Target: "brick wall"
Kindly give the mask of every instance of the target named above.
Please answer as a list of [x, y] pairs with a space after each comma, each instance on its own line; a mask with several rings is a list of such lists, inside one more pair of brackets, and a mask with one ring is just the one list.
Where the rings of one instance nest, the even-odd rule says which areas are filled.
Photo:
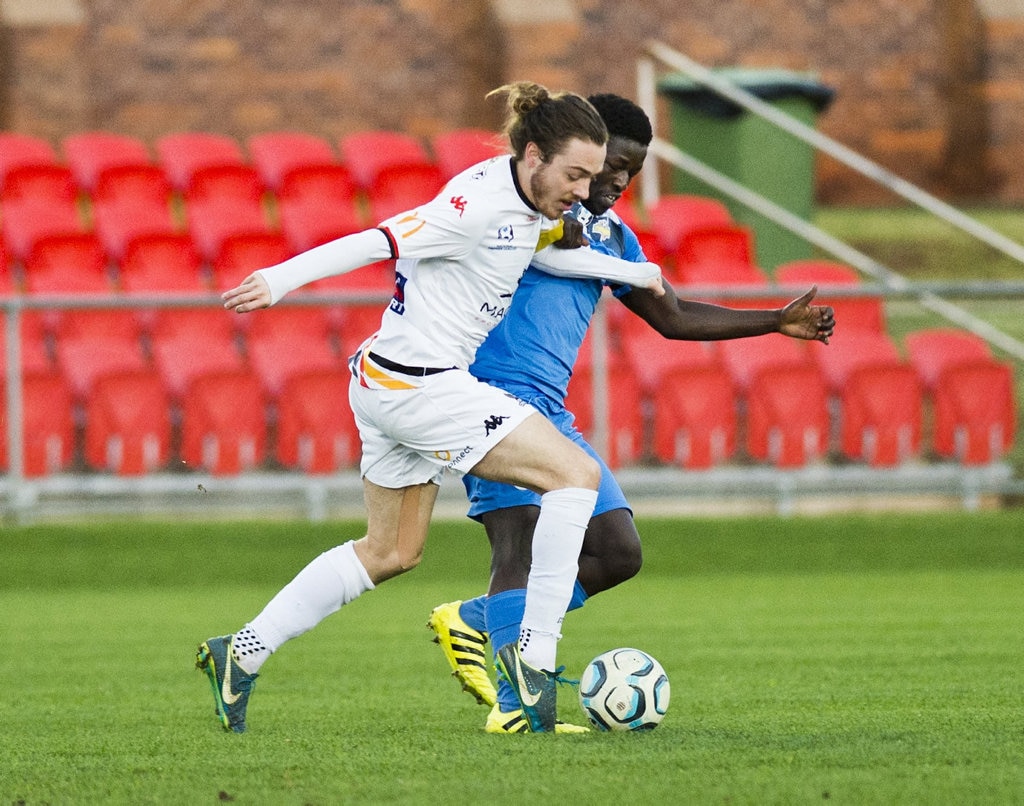
[[[333, 139], [359, 128], [400, 128], [422, 135], [459, 125], [497, 126], [500, 110], [482, 99], [488, 89], [511, 79], [532, 78], [554, 86], [635, 94], [635, 62], [646, 39], [655, 37], [707, 64], [810, 70], [837, 90], [836, 100], [820, 120], [822, 130], [911, 180], [942, 194], [1024, 202], [1024, 12], [1018, 2], [943, 0], [695, 0], [683, 4], [667, 0], [556, 0], [541, 5], [531, 0], [346, 0], [0, 0], [0, 118], [4, 127], [42, 135], [56, 142], [69, 132], [92, 128], [122, 131], [151, 140], [168, 131], [200, 129], [244, 138], [259, 131], [284, 128], [307, 130]], [[818, 165], [818, 196], [824, 201], [878, 201], [888, 198], [841, 166], [823, 158]]]

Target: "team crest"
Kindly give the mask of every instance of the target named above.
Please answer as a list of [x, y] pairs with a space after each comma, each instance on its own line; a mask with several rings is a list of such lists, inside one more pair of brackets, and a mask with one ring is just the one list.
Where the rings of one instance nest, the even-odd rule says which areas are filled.
[[514, 236], [513, 227], [510, 225], [505, 225], [500, 227], [497, 233], [497, 239], [501, 241], [506, 241], [510, 242], [514, 240]]

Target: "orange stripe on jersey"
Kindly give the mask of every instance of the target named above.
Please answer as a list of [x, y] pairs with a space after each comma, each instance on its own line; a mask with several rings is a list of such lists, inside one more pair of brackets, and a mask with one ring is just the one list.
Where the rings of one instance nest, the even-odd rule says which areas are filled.
[[384, 388], [393, 390], [404, 389], [414, 389], [418, 388], [416, 385], [394, 378], [368, 362], [365, 352], [360, 363], [360, 374], [370, 381]]

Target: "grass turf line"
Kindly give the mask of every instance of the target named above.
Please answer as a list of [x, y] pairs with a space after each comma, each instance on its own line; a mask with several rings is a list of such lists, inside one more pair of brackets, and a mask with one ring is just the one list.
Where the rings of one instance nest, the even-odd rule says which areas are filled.
[[[216, 725], [207, 683], [190, 665], [197, 640], [236, 628], [317, 552], [360, 532], [360, 524], [166, 525], [43, 527], [5, 532], [0, 577], [0, 714], [0, 803], [155, 803], [228, 801], [244, 803], [427, 803], [457, 788], [460, 802], [492, 801], [515, 782], [529, 781], [530, 798], [585, 798], [590, 802], [796, 803], [826, 799], [849, 803], [1021, 803], [1021, 743], [1019, 607], [1024, 571], [1020, 512], [872, 517], [642, 521], [647, 563], [638, 579], [594, 599], [568, 618], [559, 658], [576, 674], [591, 656], [614, 645], [637, 644], [662, 660], [673, 682], [673, 703], [664, 724], [650, 735], [491, 737], [481, 732], [486, 711], [457, 689], [422, 623], [434, 603], [474, 595], [486, 582], [487, 544], [477, 526], [459, 523], [434, 525], [423, 567], [362, 598], [272, 658], [260, 679], [245, 736], [224, 735]], [[568, 692], [559, 702], [563, 718], [581, 718]]]

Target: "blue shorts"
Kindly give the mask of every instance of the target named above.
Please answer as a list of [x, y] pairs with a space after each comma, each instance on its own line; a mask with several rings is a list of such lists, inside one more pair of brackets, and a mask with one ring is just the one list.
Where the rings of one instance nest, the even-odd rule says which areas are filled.
[[[593, 514], [597, 515], [616, 509], [631, 509], [620, 486], [605, 462], [574, 426], [575, 416], [560, 404], [539, 393], [526, 394], [523, 389], [513, 388], [508, 390], [518, 398], [530, 404], [545, 416], [566, 436], [582, 448], [598, 462], [601, 470], [601, 476], [597, 502]], [[540, 495], [530, 490], [503, 483], [483, 479], [466, 474], [463, 479], [470, 505], [467, 515], [471, 518], [480, 522], [483, 515], [494, 510], [527, 505], [540, 506]]]

